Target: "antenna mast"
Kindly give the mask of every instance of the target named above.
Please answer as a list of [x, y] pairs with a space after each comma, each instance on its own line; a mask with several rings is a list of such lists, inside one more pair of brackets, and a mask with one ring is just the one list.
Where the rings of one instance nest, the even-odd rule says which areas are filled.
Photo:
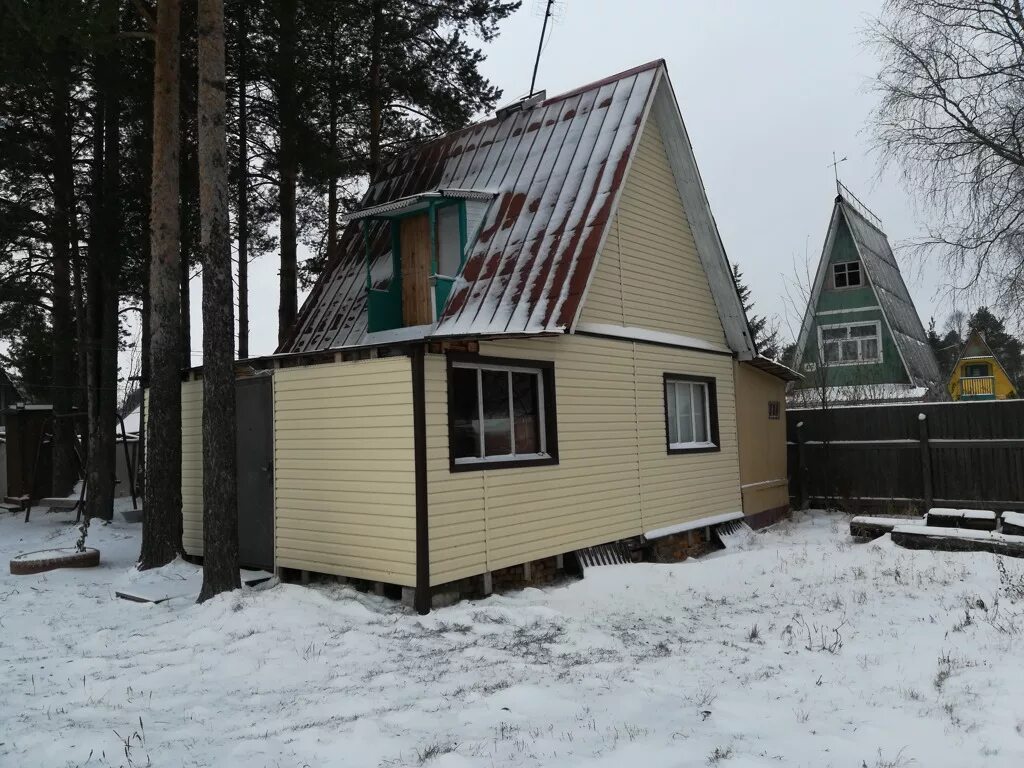
[[833, 162], [831, 166], [834, 170], [837, 194], [838, 195], [842, 195], [838, 173], [838, 165], [848, 159], [847, 156], [837, 160], [836, 158], [836, 154], [833, 150], [832, 157], [833, 155]]
[[530, 89], [527, 99], [534, 94], [536, 79], [546, 31], [547, 24], [552, 15], [555, 0], [546, 0], [546, 4], [543, 21], [541, 34], [531, 80]]

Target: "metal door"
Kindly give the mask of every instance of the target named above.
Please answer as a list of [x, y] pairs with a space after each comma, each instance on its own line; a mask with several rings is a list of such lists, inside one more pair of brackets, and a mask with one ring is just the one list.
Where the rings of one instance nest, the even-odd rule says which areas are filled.
[[236, 438], [239, 557], [242, 567], [273, 569], [274, 494], [273, 469], [273, 408], [272, 377], [264, 375], [236, 381], [236, 401], [237, 417]]

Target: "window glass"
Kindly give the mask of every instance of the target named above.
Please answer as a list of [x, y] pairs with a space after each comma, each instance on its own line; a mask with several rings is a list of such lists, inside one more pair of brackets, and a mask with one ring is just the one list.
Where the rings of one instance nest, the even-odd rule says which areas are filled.
[[451, 372], [452, 400], [452, 445], [453, 455], [457, 458], [480, 457], [481, 438], [479, 416], [479, 404], [477, 370], [468, 368], [453, 368]]
[[669, 447], [704, 446], [711, 444], [713, 439], [709, 422], [708, 397], [707, 383], [680, 381], [667, 381], [665, 390]]
[[542, 449], [540, 430], [539, 385], [540, 375], [535, 373], [512, 372], [512, 388], [514, 423], [515, 452], [519, 454], [540, 453]]
[[679, 429], [678, 408], [677, 399], [679, 386], [677, 382], [668, 382], [666, 385], [666, 400], [668, 432], [668, 440], [670, 444], [675, 444], [681, 442], [679, 435]]
[[822, 337], [826, 340], [830, 340], [845, 339], [847, 336], [848, 329], [844, 327], [837, 328], [826, 328], [822, 330]]
[[824, 328], [820, 329], [821, 349], [821, 356], [825, 363], [849, 364], [864, 362], [874, 362], [881, 359], [879, 335], [879, 325], [876, 321], [849, 325]]
[[990, 365], [986, 363], [976, 363], [965, 366], [964, 376], [969, 377], [986, 377], [991, 375]]
[[509, 375], [508, 371], [481, 370], [481, 378], [484, 418], [484, 456], [512, 454], [512, 449], [509, 392]]
[[861, 284], [860, 266], [859, 262], [840, 263], [833, 265], [833, 276], [834, 287], [839, 288], [858, 286]]
[[363, 227], [370, 227], [368, 234], [369, 250], [370, 278], [371, 288], [379, 290], [387, 290], [394, 276], [394, 266], [395, 260], [392, 245], [392, 229], [390, 220], [372, 224], [363, 223]]
[[451, 367], [452, 423], [451, 449], [454, 460], [492, 459], [524, 457], [528, 459], [550, 458], [547, 442], [544, 397], [545, 378], [542, 370], [459, 362]]
[[706, 416], [706, 387], [701, 384], [690, 384], [691, 391], [694, 417], [694, 438], [695, 442], [702, 443], [708, 441], [708, 436]]
[[449, 277], [454, 277], [458, 275], [461, 265], [461, 243], [459, 223], [460, 219], [459, 204], [443, 206], [437, 210], [436, 220], [437, 256], [438, 262], [437, 266], [438, 274]]

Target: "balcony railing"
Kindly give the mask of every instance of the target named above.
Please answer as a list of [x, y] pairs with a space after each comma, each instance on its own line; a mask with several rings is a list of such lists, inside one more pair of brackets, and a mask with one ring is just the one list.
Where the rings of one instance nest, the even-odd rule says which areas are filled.
[[960, 382], [961, 398], [986, 397], [994, 397], [995, 393], [994, 380], [994, 376], [982, 376], [980, 377], [961, 377]]

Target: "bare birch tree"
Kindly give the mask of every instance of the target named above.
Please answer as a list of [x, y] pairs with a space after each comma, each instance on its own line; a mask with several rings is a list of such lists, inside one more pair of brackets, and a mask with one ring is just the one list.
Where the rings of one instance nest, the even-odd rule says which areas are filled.
[[232, 269], [228, 215], [228, 161], [226, 131], [226, 92], [224, 14], [223, 0], [198, 0], [198, 59], [199, 63], [198, 120], [201, 238], [203, 265], [203, 464], [204, 546], [203, 583], [199, 598], [200, 603], [222, 592], [239, 588], [235, 430], [234, 319]]
[[150, 229], [151, 235], [149, 349], [148, 463], [146, 477], [142, 547], [140, 557], [140, 568], [158, 567], [172, 560], [182, 550], [181, 443], [181, 393], [180, 386], [181, 338], [179, 278], [180, 270], [179, 153], [180, 28], [181, 0], [159, 0], [156, 24], [156, 44], [154, 65], [153, 160]]
[[872, 120], [876, 140], [886, 162], [898, 165], [907, 186], [931, 215], [927, 234], [918, 245], [942, 259], [956, 282], [954, 288], [991, 291], [1003, 308], [1022, 314], [1020, 299], [1024, 296], [1024, 72], [1024, 16], [1020, 0], [887, 0], [879, 19], [868, 28], [868, 38], [880, 54], [881, 66], [876, 85], [881, 98]]

